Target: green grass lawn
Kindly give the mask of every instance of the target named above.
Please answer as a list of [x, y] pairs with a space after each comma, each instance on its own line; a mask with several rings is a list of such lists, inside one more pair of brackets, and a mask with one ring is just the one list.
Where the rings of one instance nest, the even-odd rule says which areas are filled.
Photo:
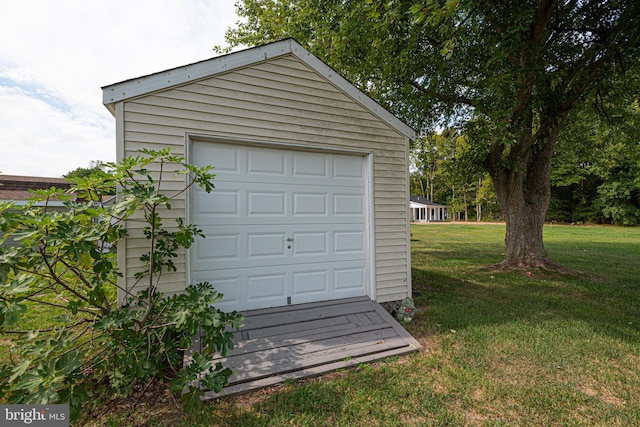
[[410, 356], [391, 359], [307, 381], [208, 404], [196, 415], [185, 417], [172, 412], [172, 404], [165, 403], [163, 409], [141, 407], [105, 416], [100, 421], [112, 426], [147, 420], [149, 425], [258, 426], [266, 425], [325, 426], [421, 426], [425, 425], [468, 426], [640, 426], [640, 228], [573, 226], [546, 226], [545, 243], [551, 257], [579, 273], [572, 275], [545, 274], [531, 275], [495, 271], [484, 267], [502, 260], [504, 225], [435, 224], [412, 226], [413, 293], [419, 312], [407, 329], [424, 345], [420, 352]]

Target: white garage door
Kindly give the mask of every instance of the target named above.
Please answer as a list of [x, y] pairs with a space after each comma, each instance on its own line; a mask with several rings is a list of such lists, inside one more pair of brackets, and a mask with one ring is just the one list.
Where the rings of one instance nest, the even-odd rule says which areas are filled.
[[245, 310], [365, 295], [367, 280], [366, 258], [367, 248], [366, 223], [366, 169], [364, 156], [321, 153], [196, 141], [192, 145], [192, 162], [199, 165], [215, 165], [215, 190], [209, 194], [199, 189], [193, 191], [191, 201], [191, 220], [204, 231], [206, 239], [197, 239], [191, 251], [190, 261], [192, 282], [208, 281], [224, 295], [220, 308]]

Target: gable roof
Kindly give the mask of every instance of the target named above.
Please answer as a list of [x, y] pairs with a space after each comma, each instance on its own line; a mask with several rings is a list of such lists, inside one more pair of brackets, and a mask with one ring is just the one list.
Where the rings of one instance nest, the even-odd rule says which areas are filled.
[[409, 201], [416, 203], [421, 204], [425, 206], [444, 207], [446, 207], [446, 205], [439, 204], [431, 201], [422, 196], [411, 196]]
[[179, 67], [109, 85], [103, 87], [103, 103], [111, 113], [115, 116], [115, 103], [193, 82], [279, 57], [288, 55], [292, 55], [314, 70], [326, 79], [356, 102], [403, 135], [412, 140], [416, 139], [416, 131], [411, 128], [367, 95], [357, 88], [333, 69], [309, 52], [293, 39], [287, 39], [240, 51]]

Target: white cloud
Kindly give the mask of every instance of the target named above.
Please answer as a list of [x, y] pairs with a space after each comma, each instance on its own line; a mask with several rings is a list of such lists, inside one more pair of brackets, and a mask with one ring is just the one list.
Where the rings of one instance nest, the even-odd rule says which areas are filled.
[[0, 158], [0, 172], [5, 174], [47, 176], [59, 176], [79, 166], [87, 167], [92, 160], [115, 161], [115, 147], [111, 122], [88, 112], [63, 111], [40, 99], [28, 96], [20, 89], [9, 89], [0, 87], [0, 127], [2, 135], [1, 140], [3, 154]]
[[81, 0], [5, 0], [0, 5], [0, 94], [0, 147], [3, 153], [0, 163], [0, 171], [4, 173], [58, 176], [79, 166], [87, 166], [91, 160], [115, 160], [114, 120], [102, 104], [102, 86], [202, 60], [214, 56], [213, 45], [224, 44], [224, 31], [236, 22], [234, 0], [127, 0], [91, 1]]

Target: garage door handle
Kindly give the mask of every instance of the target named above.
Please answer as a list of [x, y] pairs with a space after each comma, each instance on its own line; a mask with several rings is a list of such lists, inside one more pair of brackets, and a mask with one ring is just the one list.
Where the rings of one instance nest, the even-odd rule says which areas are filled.
[[292, 242], [295, 240], [292, 238], [287, 238], [286, 241], [288, 242]]

